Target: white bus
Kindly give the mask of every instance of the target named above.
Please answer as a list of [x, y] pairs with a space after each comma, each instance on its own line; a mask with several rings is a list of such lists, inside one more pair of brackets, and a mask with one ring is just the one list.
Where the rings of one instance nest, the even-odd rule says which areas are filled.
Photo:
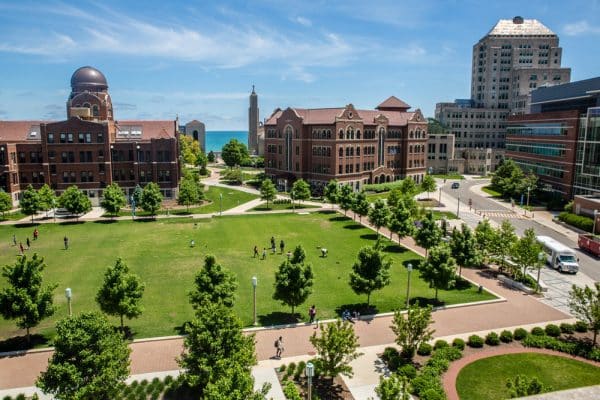
[[542, 245], [547, 257], [547, 262], [554, 268], [561, 272], [569, 272], [576, 274], [579, 268], [577, 255], [574, 250], [566, 246], [552, 238], [547, 236], [537, 236], [536, 239]]

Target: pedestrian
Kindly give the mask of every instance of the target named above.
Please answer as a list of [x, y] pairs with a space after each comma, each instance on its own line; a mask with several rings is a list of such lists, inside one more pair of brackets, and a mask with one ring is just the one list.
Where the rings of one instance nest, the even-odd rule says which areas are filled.
[[276, 354], [275, 357], [279, 359], [281, 359], [282, 352], [284, 351], [283, 342], [282, 336], [278, 336], [280, 337], [275, 341]]
[[28, 249], [29, 251], [30, 247], [30, 240], [28, 236], [26, 239], [27, 250]]
[[66, 236], [65, 235], [63, 240], [64, 242], [64, 249], [66, 250], [68, 249], [69, 241], [68, 237]]
[[266, 248], [263, 248], [262, 256], [262, 260], [265, 260], [266, 258], [267, 253]]
[[282, 255], [284, 253], [285, 245], [284, 241], [282, 239], [280, 242], [280, 251]]
[[309, 314], [310, 324], [311, 324], [315, 321], [316, 313], [316, 309], [315, 305], [312, 305], [309, 310]]
[[16, 236], [17, 235], [13, 234], [13, 245], [16, 246], [17, 246], [17, 243]]
[[259, 256], [258, 248], [255, 244], [253, 252], [253, 258], [255, 258]]
[[276, 243], [275, 238], [272, 236], [270, 240], [272, 252], [275, 253]]
[[24, 248], [22, 242], [20, 242], [19, 245], [20, 249], [20, 253], [23, 254], [24, 254]]
[[34, 241], [35, 240], [37, 240], [39, 235], [39, 232], [37, 228], [35, 228], [33, 234]]
[[190, 247], [193, 247], [191, 248], [195, 247], [195, 241], [193, 238], [190, 242]]

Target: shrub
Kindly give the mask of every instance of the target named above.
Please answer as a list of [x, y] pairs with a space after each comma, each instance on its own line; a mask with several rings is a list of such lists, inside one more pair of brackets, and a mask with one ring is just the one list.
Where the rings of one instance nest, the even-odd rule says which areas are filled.
[[452, 346], [457, 348], [461, 350], [464, 350], [465, 344], [464, 340], [459, 338], [455, 338], [452, 343]]
[[22, 394], [17, 395], [15, 399], [16, 400], [26, 400], [26, 396], [25, 395], [21, 393]]
[[484, 341], [480, 336], [476, 335], [473, 335], [469, 336], [467, 344], [471, 347], [474, 348], [479, 348], [483, 347]]
[[500, 340], [505, 343], [508, 343], [513, 341], [513, 334], [509, 331], [507, 330], [503, 330], [500, 335]]
[[173, 381], [174, 380], [172, 376], [171, 375], [167, 375], [164, 380], [164, 384], [166, 385], [170, 385]]
[[306, 363], [305, 361], [301, 361], [297, 364], [296, 373], [296, 374], [300, 375], [303, 373], [304, 373], [306, 367]]
[[545, 332], [543, 328], [539, 327], [535, 327], [531, 330], [531, 334], [535, 336], [545, 336]]
[[431, 389], [428, 389], [420, 395], [420, 399], [423, 400], [445, 400], [446, 396], [437, 389], [429, 388]]
[[491, 332], [487, 334], [485, 339], [485, 343], [491, 346], [495, 346], [499, 345], [500, 341], [498, 334], [494, 332]]
[[416, 368], [413, 365], [407, 364], [399, 368], [397, 372], [398, 375], [403, 376], [411, 380], [415, 378], [417, 374]]
[[426, 343], [421, 343], [417, 351], [417, 354], [424, 356], [430, 355], [432, 351], [432, 347], [430, 344]]
[[3, 400], [12, 400], [12, 396], [6, 395], [8, 396], [3, 397]]
[[279, 367], [279, 372], [282, 373], [286, 371], [286, 366], [287, 365], [283, 364]]
[[592, 232], [593, 224], [594, 222], [592, 218], [567, 212], [562, 212], [558, 215], [558, 219], [567, 224], [588, 232]]
[[434, 349], [437, 350], [441, 348], [449, 347], [449, 345], [447, 341], [443, 340], [437, 340], [434, 345]]
[[575, 332], [576, 331], [582, 333], [583, 333], [587, 332], [588, 328], [588, 324], [583, 321], [577, 321], [574, 325]]
[[462, 356], [462, 350], [456, 347], [446, 347], [448, 348], [443, 348], [435, 351], [434, 355], [432, 356], [435, 358], [444, 358], [450, 361], [454, 361], [460, 359]]
[[575, 329], [573, 324], [565, 323], [561, 323], [560, 325], [560, 329], [562, 333], [567, 334], [573, 334]]
[[292, 362], [288, 364], [288, 366], [287, 370], [289, 374], [293, 374], [295, 370], [296, 366], [295, 362]]
[[291, 400], [302, 400], [302, 399], [298, 390], [295, 384], [291, 381], [287, 381], [284, 386], [283, 389], [284, 394], [286, 399]]
[[513, 336], [515, 340], [519, 341], [524, 339], [528, 336], [528, 332], [523, 328], [517, 328], [514, 332], [514, 336]]
[[399, 353], [397, 349], [393, 347], [386, 347], [383, 352], [381, 357], [383, 361], [388, 362], [392, 357], [399, 356]]
[[552, 324], [550, 324], [545, 327], [545, 331], [546, 335], [553, 337], [557, 337], [560, 336], [561, 332], [561, 330], [558, 325]]

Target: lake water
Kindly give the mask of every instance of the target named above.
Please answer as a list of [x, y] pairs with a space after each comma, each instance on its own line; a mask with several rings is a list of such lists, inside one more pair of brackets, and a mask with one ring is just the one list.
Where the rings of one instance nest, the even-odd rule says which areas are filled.
[[207, 153], [211, 151], [216, 152], [221, 152], [223, 146], [227, 143], [232, 139], [235, 139], [242, 143], [246, 145], [248, 144], [248, 131], [206, 131], [206, 151]]

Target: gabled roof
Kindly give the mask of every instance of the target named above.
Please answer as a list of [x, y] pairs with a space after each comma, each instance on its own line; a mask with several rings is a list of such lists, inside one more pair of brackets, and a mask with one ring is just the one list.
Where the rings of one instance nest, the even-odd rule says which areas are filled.
[[[345, 108], [308, 109], [303, 109], [293, 108], [292, 110], [302, 118], [305, 125], [327, 125], [334, 124], [336, 120], [343, 112]], [[373, 125], [377, 116], [382, 115], [389, 119], [389, 125], [394, 126], [401, 126], [406, 125], [409, 120], [414, 114], [413, 112], [407, 112], [384, 110], [362, 110], [360, 109], [356, 111], [365, 125]], [[275, 125], [284, 112], [280, 110], [272, 114], [265, 124], [268, 125]]]
[[404, 111], [408, 110], [411, 106], [394, 96], [390, 96], [390, 97], [376, 107], [376, 109], [382, 110], [383, 109], [400, 109]]
[[[49, 121], [0, 121], [0, 142], [19, 142], [28, 140], [40, 140], [40, 124]], [[30, 132], [37, 132], [37, 136], [35, 137], [30, 136]]]

